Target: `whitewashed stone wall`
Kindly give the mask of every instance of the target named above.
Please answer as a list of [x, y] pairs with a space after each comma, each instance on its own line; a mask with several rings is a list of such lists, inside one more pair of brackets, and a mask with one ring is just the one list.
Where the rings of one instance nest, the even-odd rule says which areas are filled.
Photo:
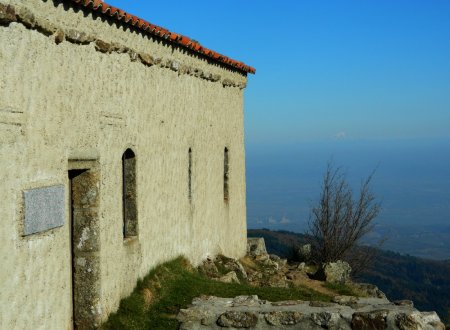
[[[0, 329], [70, 329], [72, 325], [72, 280], [68, 170], [70, 160], [94, 162], [99, 170], [99, 188], [100, 300], [94, 309], [101, 321], [118, 308], [119, 301], [133, 290], [136, 281], [157, 264], [182, 254], [196, 264], [209, 255], [220, 253], [237, 258], [246, 253], [245, 167], [243, 123], [243, 89], [246, 83], [246, 75], [207, 61], [180, 49], [148, 37], [57, 1], [29, 0], [1, 0], [0, 5], [12, 5], [15, 11], [16, 21], [0, 20], [0, 222], [0, 255], [3, 263], [0, 269]], [[34, 188], [65, 186], [65, 220], [63, 226], [24, 237], [25, 208], [24, 192]], [[138, 225], [138, 238], [124, 241], [122, 231], [122, 179], [121, 156], [128, 147], [136, 153]], [[227, 204], [223, 198], [223, 155], [225, 146], [229, 149], [230, 169], [229, 181], [230, 197]], [[188, 148], [192, 148], [192, 204], [188, 197]]]

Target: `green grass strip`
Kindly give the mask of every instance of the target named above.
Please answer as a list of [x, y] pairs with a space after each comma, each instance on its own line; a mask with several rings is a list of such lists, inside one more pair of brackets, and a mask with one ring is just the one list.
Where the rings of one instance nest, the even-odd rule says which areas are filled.
[[[108, 321], [103, 325], [101, 329], [115, 330], [166, 329], [178, 329], [180, 323], [175, 319], [178, 311], [189, 306], [194, 298], [203, 295], [210, 295], [219, 297], [230, 298], [241, 295], [257, 295], [262, 299], [271, 301], [298, 300], [330, 301], [330, 297], [319, 293], [307, 288], [288, 288], [254, 287], [247, 284], [226, 284], [206, 278], [191, 267], [185, 259], [181, 257], [164, 264], [151, 271], [144, 279], [139, 281], [133, 293], [121, 301], [119, 310], [110, 316]], [[143, 292], [150, 291], [153, 297], [153, 302], [147, 307]]]

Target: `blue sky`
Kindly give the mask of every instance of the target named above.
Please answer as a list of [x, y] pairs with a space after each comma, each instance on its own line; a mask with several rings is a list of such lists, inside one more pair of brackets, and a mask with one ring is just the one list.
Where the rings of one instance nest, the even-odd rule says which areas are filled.
[[330, 139], [337, 137], [355, 140], [377, 139], [450, 137], [450, 0], [402, 0], [280, 1], [183, 1], [158, 2], [111, 0], [106, 2], [168, 29], [194, 38], [207, 47], [255, 67], [258, 73], [249, 76], [249, 83], [246, 92], [246, 144], [281, 144]]

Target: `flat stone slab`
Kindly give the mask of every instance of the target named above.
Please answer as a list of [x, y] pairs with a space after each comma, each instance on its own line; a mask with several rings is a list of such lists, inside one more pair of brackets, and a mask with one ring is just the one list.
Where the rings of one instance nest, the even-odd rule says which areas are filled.
[[24, 236], [42, 232], [59, 227], [64, 226], [65, 212], [65, 190], [63, 185], [58, 185], [49, 187], [39, 188], [24, 191], [25, 210], [24, 225]]
[[339, 303], [315, 304], [308, 301], [289, 301], [273, 303], [260, 299], [256, 296], [241, 296], [233, 298], [221, 298], [210, 296], [202, 296], [193, 300], [191, 308], [181, 310], [177, 317], [181, 324], [180, 329], [188, 330], [201, 329], [243, 328], [252, 329], [301, 329], [305, 330], [338, 329], [342, 330], [351, 329], [381, 329], [396, 330], [431, 329], [445, 330], [444, 326], [435, 312], [419, 312], [408, 304], [402, 305], [394, 304], [383, 298], [367, 298], [345, 297], [334, 300], [346, 303]]

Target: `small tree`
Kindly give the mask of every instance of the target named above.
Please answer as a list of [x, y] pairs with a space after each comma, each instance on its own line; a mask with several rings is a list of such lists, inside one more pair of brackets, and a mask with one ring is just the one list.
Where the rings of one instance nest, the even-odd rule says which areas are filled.
[[[329, 162], [324, 176], [319, 200], [317, 204], [312, 206], [309, 222], [309, 228], [307, 232], [310, 236], [313, 260], [320, 264], [340, 260], [352, 259], [351, 255], [361, 238], [373, 229], [373, 221], [380, 212], [380, 204], [376, 199], [370, 187], [374, 172], [362, 181], [359, 193], [359, 195], [354, 198], [353, 192], [341, 168], [335, 168], [331, 162]], [[364, 256], [363, 261], [370, 256]]]

